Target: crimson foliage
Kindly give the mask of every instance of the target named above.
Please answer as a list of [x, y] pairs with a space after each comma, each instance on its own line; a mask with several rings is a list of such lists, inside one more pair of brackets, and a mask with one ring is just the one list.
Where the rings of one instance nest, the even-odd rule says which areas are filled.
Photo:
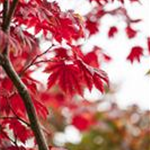
[[[138, 31], [131, 26], [137, 24], [143, 20], [137, 19], [135, 20], [130, 17], [125, 7], [125, 0], [117, 0], [120, 4], [119, 7], [112, 10], [106, 10], [105, 7], [109, 4], [113, 4], [115, 0], [87, 0], [90, 5], [92, 6], [90, 11], [85, 15], [81, 16], [72, 10], [70, 10], [63, 12], [56, 1], [51, 2], [44, 0], [18, 0], [18, 3], [14, 13], [11, 19], [10, 28], [10, 34], [8, 34], [3, 31], [4, 21], [11, 12], [14, 1], [12, 0], [0, 0], [0, 53], [3, 54], [6, 45], [9, 45], [9, 56], [15, 70], [28, 89], [37, 112], [38, 117], [39, 117], [43, 123], [49, 115], [49, 107], [56, 109], [61, 109], [65, 107], [72, 110], [80, 106], [75, 104], [75, 96], [80, 95], [82, 99], [84, 96], [84, 89], [86, 88], [91, 91], [94, 86], [103, 94], [106, 86], [109, 86], [108, 76], [101, 68], [101, 62], [111, 62], [111, 57], [106, 54], [103, 49], [95, 45], [89, 53], [83, 53], [83, 44], [80, 44], [83, 39], [88, 39], [100, 32], [100, 22], [103, 17], [109, 15], [115, 17], [119, 15], [123, 17], [126, 24], [125, 33], [130, 40], [137, 36]], [[27, 141], [35, 138], [30, 128], [30, 123], [27, 117], [27, 113], [21, 98], [14, 85], [1, 68], [0, 69], [0, 145], [0, 149], [5, 150], [36, 150], [36, 141], [34, 142], [34, 146], [28, 149]], [[92, 113], [90, 117], [86, 114], [75, 114], [72, 123], [81, 130], [84, 130], [94, 123], [94, 119]], [[136, 44], [131, 50], [131, 51], [127, 58], [132, 63], [136, 60], [140, 62], [141, 57], [144, 55], [144, 48]], [[33, 78], [32, 73], [36, 72], [39, 68], [43, 68], [43, 73], [47, 73], [49, 76], [47, 80], [47, 88], [43, 90], [42, 81], [40, 82]], [[113, 38], [119, 33], [119, 29], [112, 25], [108, 32], [108, 37]], [[41, 38], [45, 41], [49, 42], [49, 48], [42, 49], [40, 45], [41, 43]], [[48, 137], [48, 130], [43, 124], [41, 127]], [[139, 0], [128, 0], [133, 6], [135, 2], [140, 3]], [[9, 3], [8, 13], [5, 7], [6, 3]], [[57, 150], [57, 148], [50, 147], [51, 150]], [[150, 46], [149, 37], [148, 39], [148, 49]], [[92, 105], [90, 102], [86, 105]], [[100, 56], [102, 59], [98, 60]], [[10, 130], [12, 134], [10, 135]]]

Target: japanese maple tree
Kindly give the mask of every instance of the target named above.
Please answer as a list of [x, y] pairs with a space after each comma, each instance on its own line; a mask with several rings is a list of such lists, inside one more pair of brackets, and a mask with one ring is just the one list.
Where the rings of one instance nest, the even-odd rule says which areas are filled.
[[[117, 0], [120, 4], [119, 7], [112, 10], [104, 9], [109, 4], [113, 4], [115, 0], [87, 0], [90, 5], [92, 6], [91, 9], [86, 15], [82, 16], [76, 13], [72, 10], [62, 11], [59, 5], [56, 1], [38, 0], [0, 0], [0, 149], [5, 150], [49, 150], [47, 149], [56, 150], [59, 148], [54, 147], [46, 140], [49, 135], [50, 129], [46, 128], [43, 122], [50, 116], [49, 107], [52, 107], [54, 110], [66, 107], [73, 110], [80, 106], [75, 104], [75, 99], [78, 94], [84, 100], [84, 89], [87, 88], [90, 92], [94, 86], [103, 94], [109, 86], [109, 82], [107, 74], [101, 68], [101, 62], [105, 62], [107, 63], [111, 61], [111, 57], [106, 54], [102, 48], [95, 45], [88, 54], [83, 51], [84, 42], [80, 42], [85, 39], [89, 39], [95, 35], [101, 32], [99, 26], [103, 17], [110, 15], [113, 17], [122, 16], [126, 25], [125, 32], [128, 38], [131, 39], [135, 37], [138, 32], [131, 26], [140, 22], [142, 20], [138, 19], [134, 20], [129, 16], [125, 7], [125, 0]], [[81, 115], [76, 114], [71, 122], [82, 130], [86, 129], [95, 122], [94, 116], [91, 112], [89, 117], [86, 113]], [[140, 59], [144, 54], [144, 48], [136, 44], [131, 50], [131, 51], [127, 58], [132, 63], [136, 60], [140, 63]], [[39, 69], [42, 69], [44, 73], [48, 74], [47, 85], [48, 86], [43, 88], [42, 81], [38, 81], [31, 75]], [[108, 38], [113, 38], [119, 33], [119, 29], [112, 25], [108, 33]], [[27, 141], [34, 138], [34, 143], [33, 147], [28, 147]], [[41, 41], [48, 42], [48, 48], [41, 48]], [[137, 0], [129, 0], [130, 4], [136, 2], [141, 3]], [[93, 105], [90, 103], [83, 102], [83, 105]], [[148, 42], [148, 46], [150, 45], [149, 38], [147, 38]], [[64, 150], [62, 147], [58, 150]]]

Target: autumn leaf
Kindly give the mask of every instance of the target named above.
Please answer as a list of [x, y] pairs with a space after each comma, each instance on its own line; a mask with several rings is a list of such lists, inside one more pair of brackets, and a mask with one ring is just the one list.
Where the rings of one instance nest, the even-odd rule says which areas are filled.
[[47, 107], [39, 101], [33, 98], [32, 97], [34, 105], [36, 109], [38, 116], [40, 116], [44, 119], [47, 119], [47, 117], [49, 113]]
[[9, 150], [28, 150], [23, 146], [10, 146], [6, 149]]
[[84, 113], [76, 115], [72, 118], [72, 125], [73, 125], [78, 129], [81, 131], [84, 131], [90, 128], [90, 126], [94, 123], [94, 119], [92, 114], [90, 113]]
[[5, 127], [3, 123], [1, 123], [0, 130], [0, 144], [4, 141], [2, 140], [7, 140], [8, 138], [8, 134], [5, 130]]
[[103, 89], [104, 83], [108, 85], [108, 77], [106, 73], [100, 69], [97, 69], [90, 66], [86, 64], [80, 60], [77, 61], [77, 62], [79, 66], [80, 70], [82, 73], [82, 77], [84, 81], [84, 83], [88, 88], [91, 92], [91, 90], [94, 84], [95, 86], [99, 91], [103, 93], [104, 91], [104, 87]]
[[117, 27], [114, 26], [110, 28], [108, 33], [108, 37], [111, 38], [115, 36], [115, 35], [118, 31]]
[[86, 22], [86, 27], [88, 30], [90, 34], [91, 35], [92, 35], [98, 32], [99, 31], [98, 27], [99, 25], [95, 20], [95, 22], [90, 20], [89, 18]]
[[32, 133], [31, 134], [31, 130], [27, 129], [23, 124], [16, 119], [9, 119], [5, 120], [5, 125], [6, 123], [9, 127], [9, 130], [10, 128], [13, 132], [15, 137], [16, 135], [18, 139], [23, 143], [25, 143], [28, 138], [31, 137]]
[[83, 56], [83, 61], [87, 64], [93, 67], [98, 68], [99, 67], [98, 54], [100, 52], [100, 48], [96, 47], [94, 47], [92, 51]]
[[128, 37], [129, 38], [134, 38], [136, 36], [137, 32], [138, 31], [136, 31], [129, 26], [127, 26], [125, 30]]
[[78, 67], [73, 64], [74, 63], [68, 62], [67, 61], [65, 62], [51, 63], [46, 67], [45, 72], [51, 72], [51, 73], [48, 79], [48, 88], [50, 88], [54, 85], [56, 85], [58, 84], [62, 90], [63, 91], [66, 93], [71, 94], [71, 95], [77, 92], [78, 93], [82, 95], [82, 91], [80, 83], [80, 71]]
[[132, 64], [136, 59], [139, 63], [140, 61], [140, 59], [143, 54], [143, 48], [139, 46], [136, 46], [132, 48], [130, 54], [127, 56], [127, 60], [130, 60]]

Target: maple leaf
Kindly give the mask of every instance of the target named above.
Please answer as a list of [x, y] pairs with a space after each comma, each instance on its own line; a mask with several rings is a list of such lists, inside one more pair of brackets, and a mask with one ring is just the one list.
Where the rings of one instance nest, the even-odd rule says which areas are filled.
[[93, 78], [95, 87], [101, 91], [103, 94], [104, 90], [104, 83], [106, 83], [109, 87], [109, 80], [107, 74], [102, 70], [99, 69], [95, 71]]
[[136, 46], [132, 48], [130, 53], [127, 57], [127, 60], [129, 60], [131, 61], [132, 64], [134, 60], [138, 60], [136, 61], [140, 62], [140, 59], [143, 54], [143, 48], [139, 46]]
[[1, 89], [0, 94], [0, 112], [5, 112], [7, 116], [8, 115], [9, 115], [11, 111], [11, 107], [15, 110], [18, 115], [19, 112], [19, 115], [22, 111], [24, 114], [25, 110], [26, 109], [24, 109], [22, 101], [18, 95], [14, 92], [13, 85], [10, 79], [6, 77], [4, 78], [3, 78], [1, 83], [0, 86]]
[[81, 70], [83, 83], [87, 86], [90, 91], [91, 91], [91, 90], [93, 86], [93, 82], [92, 75], [87, 65], [80, 60], [79, 60], [75, 63], [77, 63], [80, 69]]
[[[8, 138], [8, 134], [5, 130], [5, 127], [3, 127], [3, 121], [0, 126], [0, 145], [2, 144], [3, 140], [7, 140]], [[0, 148], [1, 148], [2, 147], [0, 147]]]
[[89, 31], [90, 35], [92, 35], [98, 32], [99, 31], [98, 26], [99, 26], [98, 22], [94, 21], [96, 22], [90, 20], [89, 18], [86, 22], [86, 27]]
[[26, 110], [24, 104], [19, 94], [18, 93], [14, 94], [14, 95], [10, 97], [9, 101], [9, 105], [10, 105], [12, 110], [19, 116], [26, 118], [26, 112], [25, 114]]
[[28, 138], [31, 137], [32, 133], [31, 134], [31, 130], [28, 129], [16, 119], [8, 119], [4, 121], [6, 125], [7, 124], [9, 126], [9, 130], [10, 128], [13, 132], [15, 137], [17, 134], [17, 138], [22, 142], [25, 143]]
[[[77, 19], [72, 20], [66, 16], [66, 18], [64, 18], [58, 17], [57, 20], [58, 23], [52, 28], [52, 33], [54, 34], [54, 38], [59, 42], [61, 42], [63, 38], [64, 39], [68, 41], [68, 43], [72, 43], [70, 42], [74, 39], [77, 40], [79, 38], [84, 36], [83, 34], [81, 25], [79, 24], [80, 23], [75, 20]], [[75, 25], [76, 23], [76, 27]]]
[[74, 116], [73, 115], [72, 121], [72, 125], [73, 125], [81, 131], [85, 131], [85, 130], [89, 129], [90, 126], [93, 125], [94, 121], [94, 117], [93, 114], [86, 112], [81, 113], [83, 114], [78, 114]]
[[102, 81], [99, 75], [98, 74], [94, 74], [93, 78], [95, 87], [103, 93], [104, 91], [104, 86]]
[[127, 26], [125, 30], [128, 37], [129, 38], [134, 38], [136, 36], [137, 32], [138, 31], [136, 31], [129, 26]]
[[10, 146], [6, 149], [9, 150], [28, 150], [23, 146]]
[[9, 103], [5, 97], [0, 95], [0, 111], [1, 113], [5, 112], [7, 116], [10, 114], [10, 110]]
[[80, 116], [74, 116], [73, 121], [72, 119], [72, 124], [80, 130], [82, 131], [88, 128], [89, 127], [89, 123], [91, 123], [87, 120], [88, 119], [83, 116], [79, 115]]
[[48, 79], [48, 88], [51, 88], [54, 84], [58, 84], [62, 90], [63, 91], [66, 93], [68, 93], [72, 95], [73, 94], [77, 92], [78, 93], [82, 95], [82, 91], [80, 83], [80, 78], [79, 80], [80, 75], [80, 71], [77, 66], [73, 65], [74, 64], [69, 64], [69, 62], [65, 61], [67, 62], [62, 62], [54, 63], [49, 64], [45, 70], [45, 72], [51, 72], [51, 74]]
[[118, 29], [114, 26], [110, 28], [108, 33], [108, 37], [111, 38], [115, 36], [115, 35], [118, 31]]
[[62, 47], [58, 47], [60, 48], [55, 48], [54, 50], [56, 54], [55, 57], [59, 59], [69, 59], [69, 57], [66, 49]]
[[101, 50], [97, 47], [94, 47], [92, 51], [83, 56], [83, 61], [87, 64], [93, 67], [98, 68], [99, 67], [98, 56], [98, 51]]
[[94, 84], [97, 89], [101, 92], [103, 93], [104, 91], [104, 84], [105, 82], [108, 86], [108, 79], [107, 74], [103, 71], [99, 69], [94, 68], [86, 64], [81, 60], [78, 60], [77, 63], [79, 67], [82, 74], [82, 77], [84, 81], [84, 83], [89, 90], [91, 90], [93, 85]]
[[41, 102], [36, 100], [33, 98], [32, 97], [34, 105], [36, 109], [38, 116], [40, 116], [44, 118], [42, 119], [46, 119], [49, 113], [48, 110], [45, 105], [41, 103]]

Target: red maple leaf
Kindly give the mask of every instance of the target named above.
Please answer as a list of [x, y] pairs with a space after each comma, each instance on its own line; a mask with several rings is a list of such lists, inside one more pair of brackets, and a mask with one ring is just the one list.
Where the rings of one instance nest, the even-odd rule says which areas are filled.
[[45, 70], [45, 72], [50, 73], [50, 75], [48, 79], [48, 88], [50, 88], [55, 85], [59, 85], [63, 92], [73, 95], [73, 94], [77, 93], [81, 95], [82, 95], [83, 89], [84, 87], [88, 87], [89, 90], [91, 90], [94, 84], [102, 93], [104, 92], [103, 85], [104, 87], [104, 82], [108, 84], [108, 80], [107, 76], [102, 70], [96, 69], [90, 66], [85, 63], [80, 59], [76, 59], [78, 60], [70, 61], [62, 61], [49, 63]]
[[51, 72], [51, 74], [48, 79], [48, 88], [51, 88], [53, 85], [58, 84], [62, 90], [63, 91], [66, 93], [71, 94], [71, 95], [75, 93], [78, 93], [82, 95], [82, 91], [80, 83], [81, 83], [80, 78], [80, 71], [78, 67], [70, 62], [65, 62], [61, 61], [61, 62], [54, 63], [50, 63], [45, 70], [45, 72]]
[[78, 59], [77, 63], [80, 69], [80, 71], [82, 74], [81, 73], [84, 82], [83, 82], [88, 89], [91, 90], [94, 84], [95, 86], [99, 91], [103, 93], [104, 91], [104, 84], [105, 82], [108, 86], [108, 79], [107, 74], [103, 71], [99, 69], [94, 68], [84, 63], [83, 61], [79, 60]]
[[[1, 123], [0, 130], [0, 145], [2, 145], [3, 141], [8, 139], [8, 134], [5, 130], [5, 124], [3, 128], [3, 122], [0, 122]], [[1, 148], [1, 147], [0, 146], [0, 148]]]
[[131, 61], [132, 64], [134, 60], [138, 60], [136, 61], [140, 62], [140, 59], [143, 54], [143, 48], [139, 46], [136, 46], [132, 48], [130, 53], [127, 57], [127, 60], [129, 60]]
[[92, 51], [83, 56], [83, 61], [87, 64], [93, 67], [98, 68], [99, 67], [98, 54], [97, 54], [100, 49], [98, 47], [94, 47]]
[[126, 35], [127, 33], [128, 38], [134, 38], [136, 36], [137, 32], [138, 31], [136, 31], [129, 26], [127, 26], [125, 30], [126, 30]]
[[117, 27], [114, 26], [110, 28], [108, 34], [109, 39], [110, 38], [115, 36], [115, 35], [118, 31]]
[[99, 31], [98, 26], [99, 26], [98, 22], [94, 21], [91, 21], [89, 18], [86, 22], [86, 27], [89, 31], [90, 35], [92, 35], [98, 32]]
[[37, 112], [37, 115], [43, 117], [41, 118], [46, 119], [49, 113], [48, 110], [44, 104], [37, 100], [33, 98], [32, 99]]
[[16, 119], [8, 119], [3, 122], [9, 126], [9, 130], [10, 128], [13, 132], [15, 137], [16, 135], [17, 137], [21, 142], [25, 143], [28, 138], [32, 136], [31, 130], [28, 129], [21, 123]]
[[85, 131], [85, 130], [89, 129], [90, 126], [95, 122], [94, 119], [93, 114], [92, 113], [84, 112], [85, 113], [74, 115], [76, 116], [73, 116], [72, 120], [72, 124], [81, 131]]
[[21, 146], [10, 146], [6, 149], [9, 150], [27, 150], [25, 147]]

